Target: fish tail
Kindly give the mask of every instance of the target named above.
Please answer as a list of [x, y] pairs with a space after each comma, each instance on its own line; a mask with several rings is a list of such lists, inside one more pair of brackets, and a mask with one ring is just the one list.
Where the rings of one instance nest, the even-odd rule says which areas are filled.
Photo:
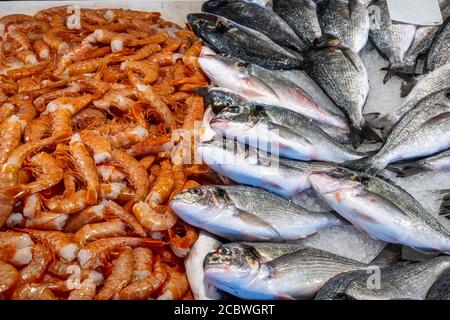
[[412, 90], [418, 82], [418, 80], [413, 76], [412, 76], [408, 79], [406, 79], [403, 81], [402, 82], [400, 90], [400, 95], [402, 98], [407, 96]]
[[350, 139], [352, 144], [355, 149], [359, 147], [362, 142], [363, 138], [362, 133], [362, 127], [353, 122], [350, 122]]
[[374, 158], [368, 156], [363, 158], [355, 160], [347, 161], [340, 164], [342, 166], [349, 169], [366, 173], [371, 175], [375, 175], [376, 174], [380, 171], [375, 164]]
[[383, 141], [383, 140], [379, 134], [377, 133], [375, 129], [371, 127], [369, 122], [365, 121], [363, 126], [362, 129], [362, 135], [363, 139], [365, 139], [371, 141], [379, 142]]
[[450, 190], [448, 189], [444, 190], [439, 191], [442, 195], [442, 200], [439, 211], [439, 215], [442, 216], [447, 217], [445, 218], [450, 219]]
[[397, 177], [402, 177], [402, 178], [416, 175], [424, 171], [424, 169], [422, 165], [418, 162], [410, 162], [412, 163], [400, 164], [394, 164], [387, 167], [388, 170], [397, 174]]

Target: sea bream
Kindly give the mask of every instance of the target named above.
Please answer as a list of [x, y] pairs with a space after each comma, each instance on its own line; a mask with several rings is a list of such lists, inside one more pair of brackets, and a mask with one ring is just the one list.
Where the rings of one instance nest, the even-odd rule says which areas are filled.
[[315, 38], [320, 37], [322, 34], [321, 28], [317, 16], [317, 7], [315, 1], [311, 0], [273, 0], [273, 10], [286, 21], [302, 40], [311, 45]]
[[331, 34], [338, 37], [355, 52], [359, 53], [365, 46], [368, 40], [370, 25], [368, 10], [362, 0], [321, 0], [317, 6], [318, 17], [323, 34]]
[[229, 138], [236, 138], [239, 142], [248, 144], [259, 149], [291, 159], [307, 161], [314, 160], [338, 163], [362, 158], [366, 154], [353, 150], [350, 146], [343, 145], [327, 134], [311, 121], [299, 114], [287, 109], [274, 106], [251, 104], [241, 104], [243, 105], [225, 107], [212, 117], [210, 125], [213, 130]]
[[368, 125], [362, 114], [363, 109], [366, 102], [369, 90], [369, 84], [367, 71], [360, 57], [350, 49], [341, 43], [340, 39], [331, 35], [325, 35], [315, 40], [314, 45], [304, 52], [304, 69], [308, 74], [322, 89], [341, 110], [346, 116], [349, 122], [351, 139], [353, 146], [358, 147], [365, 136], [377, 140], [378, 136]]
[[321, 213], [309, 211], [285, 199], [266, 191], [252, 187], [235, 185], [226, 186], [210, 185], [203, 185], [197, 188], [187, 190], [175, 195], [170, 204], [172, 210], [183, 220], [192, 225], [229, 240], [240, 241], [266, 241], [279, 242], [304, 238], [325, 228], [344, 223], [334, 213]]
[[448, 268], [446, 272], [443, 272], [430, 289], [427, 294], [426, 299], [427, 300], [450, 300], [450, 268]]
[[364, 269], [368, 265], [315, 249], [307, 248], [282, 255], [269, 261], [265, 259], [257, 249], [250, 245], [246, 245], [230, 243], [210, 252], [206, 257], [204, 263], [204, 269], [205, 277], [218, 288], [235, 296], [245, 299], [311, 299], [327, 280], [340, 273], [352, 270]]
[[217, 86], [228, 89], [236, 93], [241, 95], [250, 101], [258, 103], [280, 106], [292, 110], [305, 116], [313, 120], [317, 123], [336, 128], [345, 133], [349, 131], [347, 121], [340, 113], [340, 109], [332, 110], [328, 110], [320, 106], [300, 87], [285, 77], [279, 72], [263, 68], [253, 64], [242, 63], [235, 59], [226, 58], [218, 55], [202, 55], [198, 60], [203, 71]]
[[402, 244], [422, 251], [435, 251], [450, 254], [450, 232], [443, 227], [430, 213], [426, 211], [418, 201], [405, 191], [393, 183], [377, 177], [350, 171], [337, 169], [331, 172], [321, 173], [312, 173], [309, 178], [313, 189], [318, 193], [329, 206], [360, 230], [365, 232], [374, 238], [391, 243]]
[[268, 37], [276, 43], [291, 48], [300, 52], [305, 48], [305, 44], [282, 18], [270, 9], [266, 8], [254, 3], [249, 2], [245, 0], [208, 0], [202, 4], [202, 11], [224, 17], [237, 23], [260, 32]]
[[291, 50], [286, 49], [277, 44], [261, 33], [231, 21], [225, 18], [206, 13], [192, 13], [187, 15], [187, 19], [195, 34], [202, 39], [216, 51], [233, 57], [271, 69], [283, 70], [298, 69], [302, 66], [302, 57], [298, 54]]

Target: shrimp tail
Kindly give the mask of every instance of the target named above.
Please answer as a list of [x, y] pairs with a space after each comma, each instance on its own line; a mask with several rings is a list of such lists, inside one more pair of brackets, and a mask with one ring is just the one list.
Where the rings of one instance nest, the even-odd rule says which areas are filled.
[[17, 199], [20, 198], [22, 198], [28, 194], [27, 190], [25, 185], [16, 185], [18, 186], [9, 187], [4, 189], [3, 192], [6, 196]]

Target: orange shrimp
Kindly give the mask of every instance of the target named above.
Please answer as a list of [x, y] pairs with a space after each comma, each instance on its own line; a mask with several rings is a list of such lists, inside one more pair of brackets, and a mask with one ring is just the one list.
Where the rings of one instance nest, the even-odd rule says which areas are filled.
[[71, 291], [67, 299], [68, 300], [93, 300], [96, 294], [96, 286], [95, 281], [89, 278], [87, 278], [81, 283], [80, 287]]
[[161, 135], [163, 136], [149, 138], [149, 139], [140, 142], [130, 147], [127, 151], [130, 155], [135, 156], [141, 156], [151, 154], [156, 154], [160, 152], [168, 151], [173, 147], [173, 143], [169, 135]]
[[31, 247], [21, 248], [19, 249], [12, 245], [2, 245], [0, 248], [0, 260], [11, 264], [16, 267], [22, 267], [25, 265], [29, 264], [33, 256], [32, 252]]
[[104, 285], [95, 297], [96, 300], [109, 300], [123, 288], [129, 284], [132, 278], [133, 270], [134, 266], [133, 251], [130, 247], [126, 247], [115, 260], [112, 261], [112, 268], [111, 273], [105, 281]]
[[187, 279], [186, 274], [178, 272], [170, 268], [167, 268], [169, 277], [167, 281], [163, 286], [160, 294], [157, 299], [160, 300], [177, 300], [182, 298], [186, 293], [189, 289], [189, 284]]
[[151, 43], [135, 51], [132, 55], [127, 57], [127, 61], [137, 61], [145, 59], [151, 56], [156, 53], [160, 52], [161, 51], [161, 47], [159, 44]]
[[14, 110], [15, 108], [13, 104], [9, 103], [5, 103], [0, 106], [0, 124], [3, 122], [8, 118], [14, 114]]
[[152, 206], [164, 203], [169, 197], [175, 187], [175, 183], [174, 176], [172, 171], [172, 167], [169, 160], [165, 160], [160, 163], [161, 168], [160, 172], [153, 187], [151, 189], [149, 194], [147, 198], [147, 202]]
[[108, 92], [100, 99], [93, 101], [94, 106], [105, 111], [109, 111], [109, 108], [112, 106], [116, 107], [123, 111], [129, 110], [130, 106], [134, 104], [134, 100], [128, 97], [134, 94], [133, 90], [129, 89], [124, 89], [120, 90], [112, 90]]
[[182, 190], [186, 190], [196, 188], [200, 186], [201, 185], [197, 182], [193, 180], [188, 180], [184, 185]]
[[34, 283], [28, 283], [20, 286], [15, 289], [11, 297], [12, 300], [58, 300], [53, 293], [46, 285]]
[[119, 294], [121, 300], [143, 300], [147, 299], [163, 285], [167, 277], [167, 273], [166, 269], [161, 261], [159, 256], [157, 256], [153, 259], [155, 260], [153, 268], [154, 270], [150, 275], [138, 280], [133, 282], [129, 285], [121, 290]]
[[142, 82], [146, 84], [150, 84], [154, 82], [158, 79], [159, 75], [159, 65], [155, 64], [153, 64], [143, 61], [126, 61], [121, 64], [121, 70], [125, 70], [129, 69], [143, 76]]
[[46, 206], [52, 211], [67, 214], [71, 214], [79, 212], [85, 208], [89, 205], [87, 200], [88, 198], [88, 194], [86, 190], [82, 189], [72, 194], [67, 195], [57, 195], [45, 201]]
[[94, 127], [99, 126], [107, 122], [106, 116], [104, 112], [95, 108], [88, 107], [75, 114], [72, 118], [72, 125], [75, 129], [80, 130], [86, 129], [88, 127]]
[[168, 51], [163, 49], [163, 50], [159, 52], [154, 54], [147, 59], [149, 62], [157, 64], [161, 67], [168, 66], [170, 66], [174, 64], [174, 56], [173, 52]]
[[62, 40], [56, 36], [53, 32], [49, 31], [44, 33], [42, 38], [46, 45], [47, 45], [53, 50], [59, 53], [65, 52], [69, 47], [68, 43]]
[[[34, 99], [33, 103], [36, 107], [38, 111], [44, 111], [46, 107], [47, 103], [55, 99], [63, 97], [68, 97], [74, 95], [76, 95], [81, 89], [79, 85], [75, 83], [71, 83], [68, 87], [57, 90], [53, 90], [49, 92], [44, 93], [36, 98]], [[55, 110], [58, 108], [54, 108]]]
[[84, 94], [80, 96], [65, 97], [65, 96], [57, 98], [53, 100], [48, 104], [44, 113], [45, 114], [49, 112], [53, 112], [61, 108], [69, 109], [72, 115], [80, 111], [90, 103], [95, 97], [94, 95], [90, 94]]
[[28, 124], [29, 123], [34, 119], [35, 119], [37, 115], [37, 111], [33, 104], [29, 99], [25, 99], [20, 97], [15, 97], [11, 99], [12, 103], [17, 106], [17, 111], [15, 111], [15, 115], [19, 117], [19, 119], [23, 121]]
[[[144, 32], [145, 36], [143, 35], [142, 35], [141, 39], [130, 40], [127, 44], [129, 46], [133, 47], [138, 46], [142, 46], [150, 44], [160, 44], [166, 41], [168, 37], [169, 36], [165, 33], [160, 33], [155, 35], [149, 36], [148, 36], [146, 32]], [[136, 30], [135, 33], [137, 32]]]
[[169, 201], [173, 199], [174, 196], [183, 190], [183, 187], [186, 181], [186, 174], [185, 176], [183, 165], [176, 164], [172, 166], [172, 170], [174, 178], [174, 186], [173, 190], [170, 195], [169, 200]]
[[144, 158], [140, 159], [140, 162], [144, 167], [147, 171], [154, 162], [156, 159], [157, 158], [153, 155], [148, 155], [150, 156], [145, 156]]
[[84, 131], [80, 133], [81, 139], [92, 153], [93, 155], [94, 161], [96, 164], [105, 162], [110, 161], [112, 157], [111, 155], [112, 149], [110, 143], [105, 137], [101, 136], [98, 132], [92, 131]]
[[78, 243], [83, 248], [87, 242], [109, 237], [126, 236], [126, 224], [119, 220], [111, 221], [85, 225], [78, 230], [74, 235], [74, 241]]
[[168, 230], [169, 242], [170, 246], [172, 250], [177, 256], [182, 258], [186, 257], [190, 250], [190, 249], [198, 238], [198, 233], [196, 229], [183, 222], [180, 221], [180, 227], [175, 226], [175, 227]]
[[91, 73], [96, 71], [111, 62], [111, 56], [104, 56], [106, 57], [95, 58], [83, 61], [77, 62], [69, 66], [64, 70], [64, 74], [71, 76], [81, 74]]
[[33, 245], [31, 238], [28, 234], [24, 233], [17, 232], [11, 231], [2, 231], [4, 232], [0, 232], [0, 247], [12, 246], [16, 249], [20, 249], [29, 247], [29, 246]]
[[97, 240], [88, 244], [85, 248], [81, 249], [78, 255], [78, 261], [83, 268], [90, 269], [94, 269], [100, 266], [106, 259], [106, 258], [111, 252], [116, 251], [128, 246], [133, 248], [138, 247], [147, 247], [152, 248], [164, 245], [163, 241], [146, 238], [130, 237], [112, 237]]
[[151, 86], [142, 85], [138, 84], [137, 86], [138, 92], [139, 97], [145, 102], [149, 103], [152, 107], [156, 109], [161, 116], [167, 128], [174, 130], [176, 127], [175, 120], [171, 111], [169, 108], [159, 95], [154, 92]]
[[43, 115], [31, 121], [25, 128], [23, 133], [24, 141], [27, 142], [34, 140], [38, 140], [51, 133], [51, 120], [50, 116], [46, 115]]
[[59, 231], [63, 230], [65, 224], [69, 217], [68, 215], [60, 213], [44, 212], [40, 212], [36, 217], [32, 218], [28, 218], [25, 223], [25, 227], [30, 228], [44, 230], [54, 230]]
[[21, 50], [16, 56], [25, 64], [31, 65], [35, 65], [39, 62], [38, 61], [37, 57], [33, 51], [29, 50]]
[[42, 245], [38, 245], [33, 246], [33, 257], [30, 263], [26, 266], [20, 270], [19, 275], [18, 284], [32, 283], [40, 280], [44, 275], [46, 271], [53, 259], [53, 255], [50, 249]]
[[28, 229], [18, 229], [19, 231], [24, 232], [30, 235], [32, 239], [47, 246], [60, 257], [68, 261], [71, 261], [75, 259], [79, 250], [76, 244], [72, 242], [68, 235], [62, 232], [58, 231], [47, 231]]
[[49, 188], [55, 185], [60, 182], [63, 178], [63, 170], [58, 165], [54, 158], [50, 155], [44, 152], [42, 152], [31, 158], [29, 164], [36, 167], [35, 171], [37, 172], [37, 180], [33, 182], [29, 183], [25, 185], [19, 185], [11, 189], [5, 190], [5, 194], [16, 197], [16, 198], [20, 198], [28, 194], [36, 193]]
[[100, 189], [98, 173], [96, 169], [95, 163], [86, 148], [83, 142], [79, 140], [79, 136], [73, 138], [69, 144], [70, 152], [75, 161], [75, 166], [77, 167], [77, 171], [81, 174], [87, 186], [86, 193], [87, 198], [86, 199], [88, 205], [97, 203], [99, 191]]
[[[148, 203], [142, 201], [137, 203], [133, 207], [133, 213], [141, 225], [145, 228], [150, 231], [162, 231], [167, 230], [174, 226], [177, 221], [176, 215], [168, 208], [155, 208], [151, 207]], [[164, 209], [162, 213], [160, 213], [161, 209]]]
[[135, 190], [135, 201], [143, 201], [148, 194], [150, 186], [148, 175], [146, 169], [142, 166], [138, 160], [131, 156], [127, 153], [119, 149], [112, 149], [112, 164], [119, 168], [123, 172], [125, 173], [130, 184]]
[[100, 186], [100, 190], [101, 196], [103, 199], [110, 200], [117, 200], [121, 202], [127, 202], [134, 199], [134, 191], [127, 187], [128, 186], [124, 183], [117, 182], [113, 182], [111, 183], [102, 183]]
[[9, 26], [13, 24], [17, 24], [32, 20], [34, 19], [32, 16], [23, 14], [10, 14], [12, 15], [7, 15], [0, 18], [0, 36], [3, 36]]
[[139, 126], [128, 128], [115, 134], [108, 137], [109, 143], [113, 148], [126, 148], [130, 147], [135, 144], [145, 140], [148, 136], [148, 132], [147, 129], [139, 125]]
[[114, 166], [110, 165], [97, 165], [97, 170], [100, 175], [101, 176], [103, 181], [108, 182], [122, 182], [126, 179], [125, 175]]
[[183, 42], [179, 39], [177, 39], [170, 37], [163, 43], [163, 45], [164, 49], [168, 51], [174, 52], [178, 50], [178, 49], [182, 43]]
[[0, 294], [6, 293], [8, 291], [14, 286], [17, 281], [19, 277], [19, 273], [15, 267], [7, 263], [0, 260]]
[[151, 275], [153, 268], [153, 253], [151, 249], [147, 248], [133, 248], [134, 263], [134, 267], [132, 281], [141, 280]]
[[11, 37], [16, 42], [20, 45], [19, 53], [22, 51], [28, 50], [31, 46], [29, 39], [26, 33], [16, 30], [12, 30], [8, 32], [7, 36]]
[[72, 112], [69, 108], [62, 107], [51, 113], [51, 117], [53, 124], [53, 135], [56, 140], [60, 141], [68, 139], [72, 136], [72, 128], [71, 124]]
[[136, 234], [140, 236], [145, 237], [147, 233], [145, 231], [133, 215], [128, 212], [123, 208], [119, 205], [113, 201], [107, 200], [109, 201], [105, 201], [105, 217], [112, 217], [115, 219], [119, 219], [126, 223], [134, 232]]
[[149, 20], [155, 22], [159, 19], [160, 15], [160, 13], [156, 12], [149, 12], [139, 11], [126, 9], [122, 9], [118, 8], [120, 9], [109, 9], [105, 12], [104, 16], [109, 22], [118, 21], [124, 19], [129, 20], [127, 19]]
[[41, 63], [35, 65], [22, 67], [8, 70], [6, 74], [7, 74], [7, 76], [15, 80], [20, 80], [18, 79], [29, 77], [37, 74], [44, 70], [44, 69], [48, 67], [48, 63]]
[[35, 217], [36, 213], [40, 211], [42, 205], [42, 201], [39, 195], [37, 194], [31, 194], [27, 196], [26, 195], [24, 202], [24, 206], [22, 211], [24, 216], [31, 219]]
[[83, 280], [89, 278], [95, 281], [96, 284], [100, 284], [103, 280], [103, 275], [97, 271], [85, 269], [81, 268], [77, 261], [67, 262], [60, 259], [55, 259], [48, 268], [47, 271], [50, 275], [52, 275], [61, 279], [67, 279], [74, 275], [78, 277], [78, 276]]
[[7, 196], [0, 192], [0, 229], [6, 223], [11, 214], [12, 214], [15, 202], [13, 198]]
[[19, 146], [22, 134], [22, 129], [24, 126], [19, 117], [12, 115], [7, 119], [3, 122], [0, 131], [0, 165], [6, 162], [9, 156], [13, 151], [15, 149]]
[[45, 32], [49, 30], [49, 26], [47, 22], [42, 20], [32, 19], [34, 20], [29, 20], [18, 23], [14, 23], [14, 24], [9, 26], [8, 29], [9, 32], [14, 31], [20, 31], [28, 34], [29, 33], [37, 32], [37, 31], [41, 32]]
[[104, 213], [105, 203], [101, 203], [98, 205], [89, 207], [71, 216], [66, 224], [64, 231], [67, 232], [76, 232], [78, 229], [87, 224], [92, 223], [100, 222], [104, 220]]
[[44, 60], [48, 59], [50, 56], [50, 49], [45, 42], [41, 39], [36, 39], [33, 43], [33, 48], [34, 52], [38, 55], [39, 59]]

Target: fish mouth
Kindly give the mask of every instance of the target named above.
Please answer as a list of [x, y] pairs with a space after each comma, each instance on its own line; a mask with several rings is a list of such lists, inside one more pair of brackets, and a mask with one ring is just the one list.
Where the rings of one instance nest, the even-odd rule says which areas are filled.
[[228, 122], [228, 121], [222, 118], [212, 118], [209, 123], [211, 128], [223, 128], [227, 126]]

